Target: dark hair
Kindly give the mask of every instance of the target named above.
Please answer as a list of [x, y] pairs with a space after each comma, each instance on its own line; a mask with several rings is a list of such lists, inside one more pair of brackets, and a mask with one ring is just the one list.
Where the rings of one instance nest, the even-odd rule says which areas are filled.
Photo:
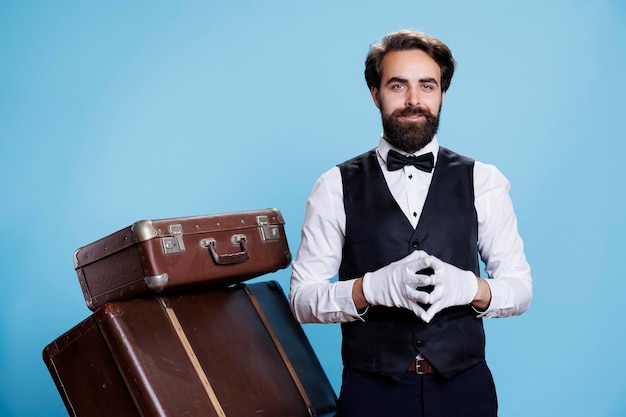
[[441, 87], [443, 92], [446, 92], [450, 85], [456, 63], [449, 48], [444, 43], [433, 37], [427, 34], [410, 30], [403, 30], [391, 33], [382, 38], [380, 42], [372, 44], [365, 61], [365, 69], [364, 74], [368, 88], [376, 87], [380, 88], [383, 59], [388, 52], [416, 49], [422, 50], [426, 53], [439, 65], [441, 72]]

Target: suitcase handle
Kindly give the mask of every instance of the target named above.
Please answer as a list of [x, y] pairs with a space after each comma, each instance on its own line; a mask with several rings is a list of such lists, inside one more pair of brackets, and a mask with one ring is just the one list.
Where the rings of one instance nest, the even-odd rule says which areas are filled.
[[249, 254], [246, 245], [246, 237], [242, 235], [235, 235], [232, 239], [234, 243], [238, 243], [240, 245], [241, 251], [239, 252], [223, 254], [218, 254], [216, 250], [217, 241], [214, 239], [203, 239], [201, 242], [201, 246], [207, 248], [215, 263], [219, 265], [229, 265], [246, 262], [249, 258]]

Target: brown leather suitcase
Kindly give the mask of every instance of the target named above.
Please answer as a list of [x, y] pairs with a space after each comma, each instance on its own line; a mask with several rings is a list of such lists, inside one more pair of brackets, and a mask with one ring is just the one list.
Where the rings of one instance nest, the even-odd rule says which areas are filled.
[[282, 289], [275, 281], [269, 281], [200, 292], [107, 303], [85, 320], [47, 346], [43, 352], [43, 358], [70, 415], [95, 417], [144, 416], [172, 417], [176, 416], [263, 417], [315, 416], [328, 417], [334, 415], [336, 403], [335, 393], [299, 323], [293, 317]]
[[74, 264], [87, 306], [93, 311], [108, 301], [118, 301], [194, 288], [226, 286], [284, 268], [290, 264], [291, 257], [284, 230], [284, 220], [279, 210], [274, 209], [259, 210], [202, 216], [140, 221], [75, 251]]

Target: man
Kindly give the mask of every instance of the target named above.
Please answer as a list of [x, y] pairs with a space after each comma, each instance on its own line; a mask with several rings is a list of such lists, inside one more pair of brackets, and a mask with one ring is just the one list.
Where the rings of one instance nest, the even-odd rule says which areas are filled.
[[[492, 377], [485, 361], [485, 344], [482, 317], [505, 317], [524, 313], [532, 298], [532, 281], [509, 194], [509, 181], [493, 166], [477, 162], [439, 146], [436, 136], [441, 108], [456, 65], [448, 46], [424, 33], [403, 30], [384, 37], [381, 42], [372, 46], [366, 59], [365, 78], [375, 105], [381, 110], [383, 133], [377, 148], [334, 167], [319, 178], [308, 201], [301, 242], [293, 267], [290, 295], [292, 310], [300, 322], [342, 323], [343, 380], [338, 402], [339, 416], [395, 416], [485, 417], [497, 415], [497, 398]], [[489, 279], [479, 278], [479, 254]], [[338, 282], [330, 282], [338, 274]]]

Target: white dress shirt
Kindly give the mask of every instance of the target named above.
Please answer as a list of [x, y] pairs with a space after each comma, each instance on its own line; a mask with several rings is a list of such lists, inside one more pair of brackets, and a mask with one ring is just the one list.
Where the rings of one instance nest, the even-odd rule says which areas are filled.
[[[355, 280], [335, 281], [341, 262], [342, 248], [344, 243], [346, 218], [343, 202], [343, 186], [339, 167], [333, 167], [318, 179], [306, 204], [306, 213], [301, 235], [301, 243], [293, 263], [289, 297], [293, 312], [301, 323], [321, 323], [346, 322], [358, 319], [358, 314], [352, 298], [352, 287]], [[474, 165], [474, 183], [475, 205], [478, 222], [478, 249], [487, 274], [492, 296], [489, 307], [483, 313], [477, 313], [477, 317], [504, 317], [521, 314], [528, 308], [532, 297], [532, 279], [523, 249], [523, 243], [517, 229], [517, 221], [509, 194], [510, 183], [495, 166], [476, 161]], [[377, 150], [377, 158], [392, 195], [413, 227], [417, 227], [432, 178], [432, 173], [426, 173], [410, 165], [395, 171], [389, 171], [386, 166], [387, 151], [394, 149], [385, 139], [381, 138]], [[439, 146], [438, 141], [435, 137], [428, 145], [413, 155], [418, 155], [430, 152], [435, 156], [435, 168]]]

